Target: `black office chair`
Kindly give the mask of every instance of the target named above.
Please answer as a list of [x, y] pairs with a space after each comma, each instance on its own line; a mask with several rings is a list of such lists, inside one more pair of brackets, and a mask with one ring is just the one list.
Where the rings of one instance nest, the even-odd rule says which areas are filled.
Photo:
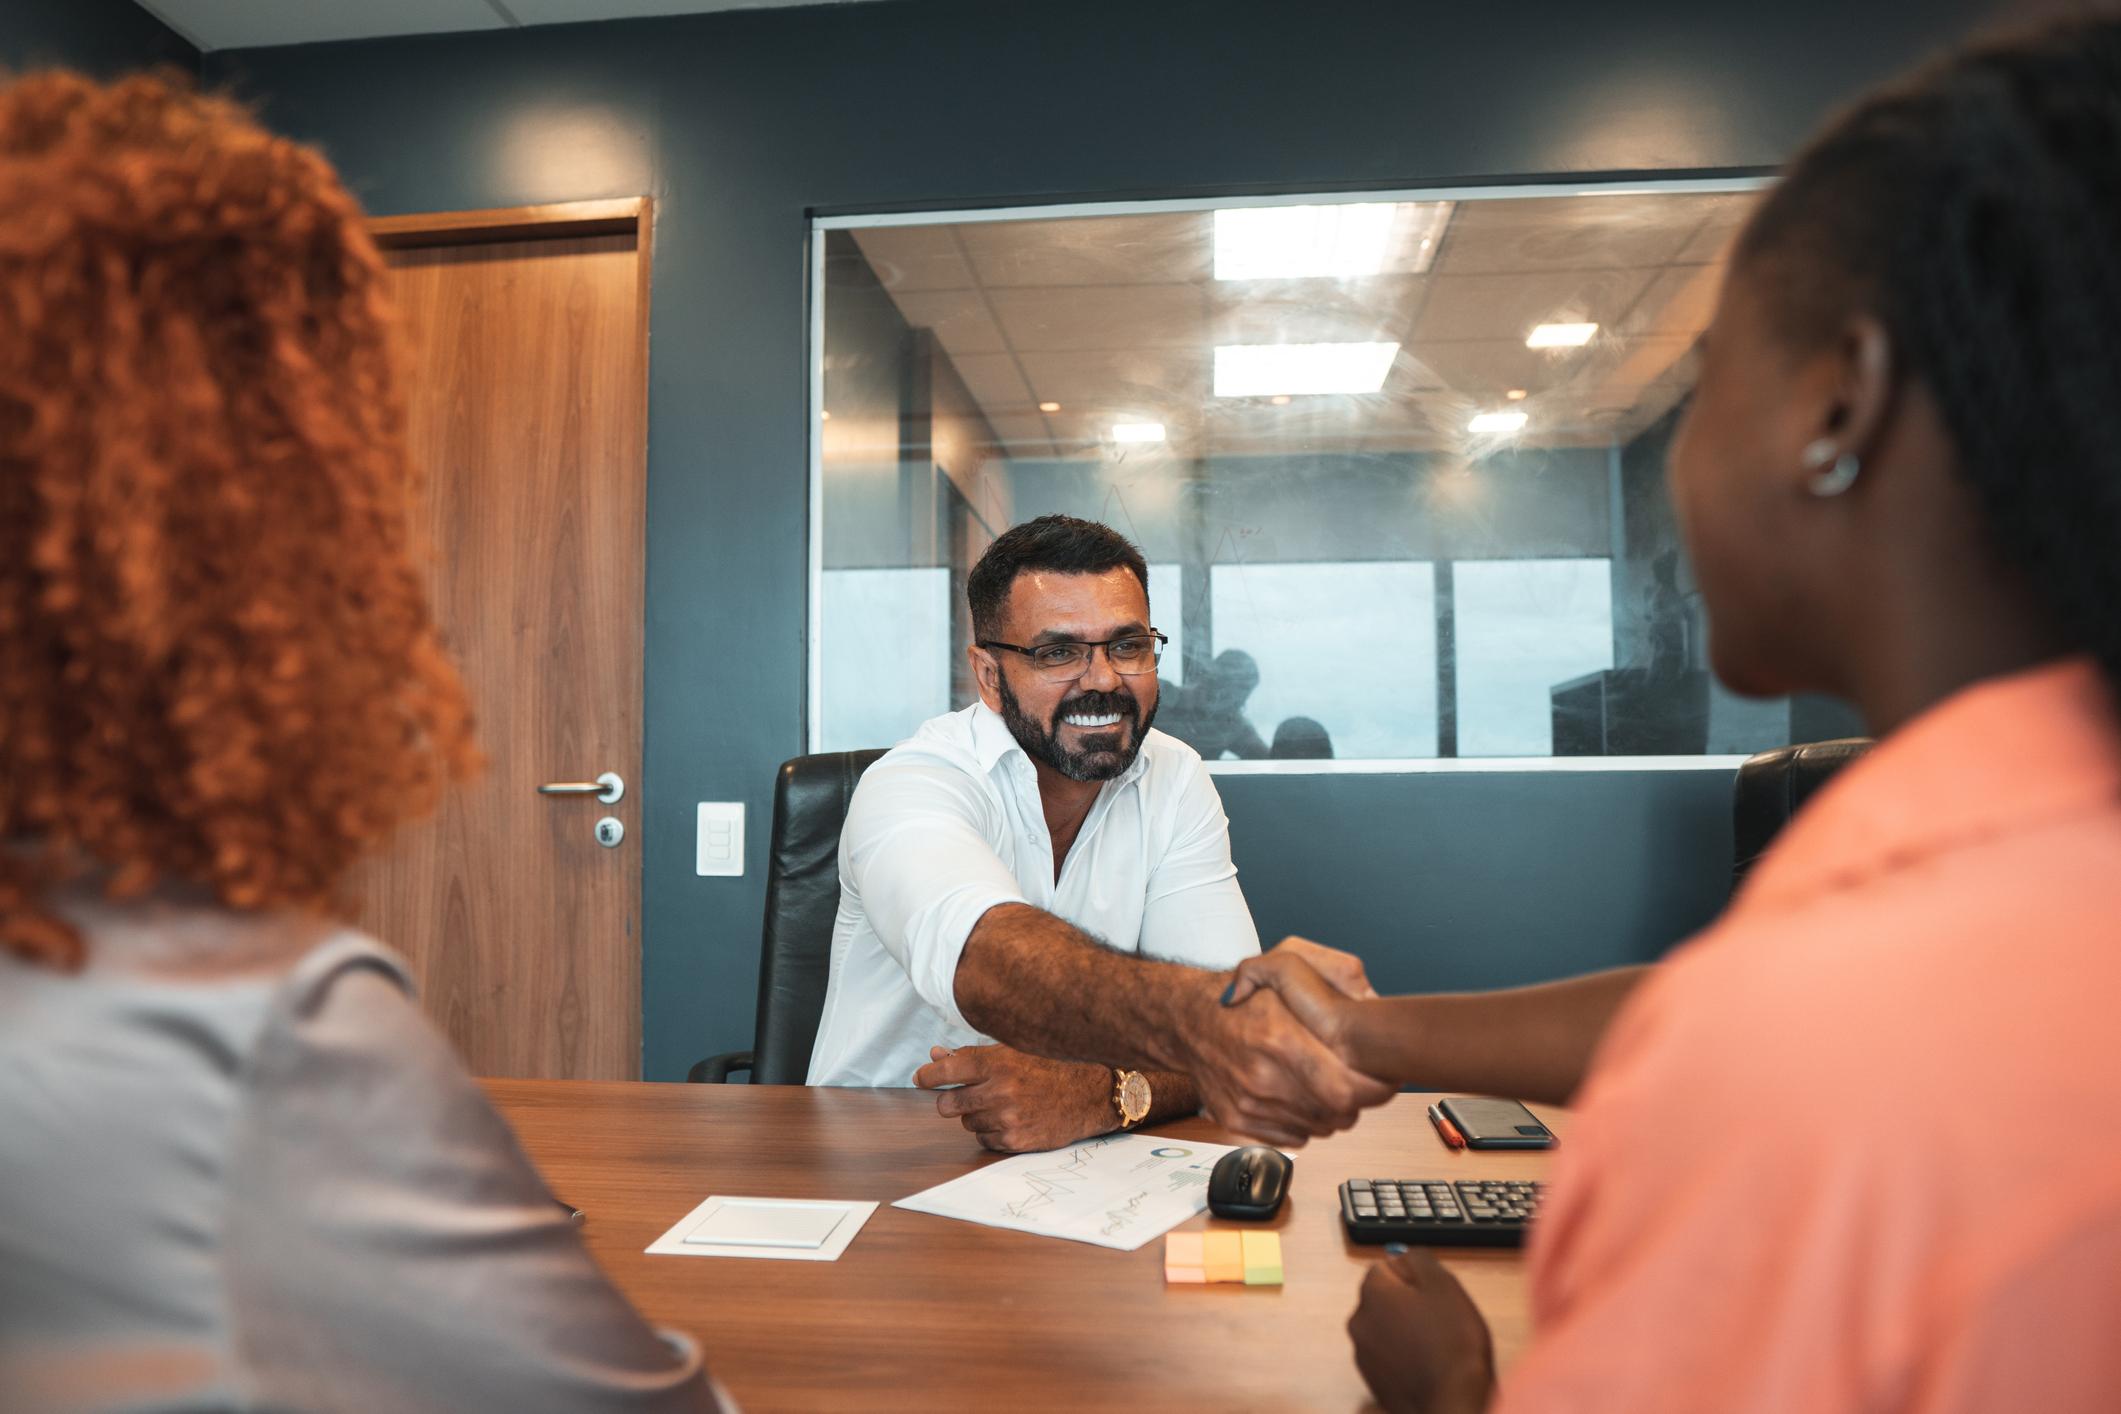
[[754, 1043], [753, 1050], [718, 1054], [693, 1065], [687, 1079], [694, 1082], [726, 1083], [734, 1071], [749, 1070], [754, 1084], [804, 1084], [824, 1002], [839, 893], [836, 847], [858, 778], [885, 752], [875, 749], [797, 757], [781, 765], [777, 776], [768, 867]]
[[1734, 789], [1734, 889], [1747, 875], [1790, 819], [1835, 773], [1870, 750], [1874, 742], [1867, 738], [1851, 738], [1779, 748], [1755, 755], [1740, 767]]

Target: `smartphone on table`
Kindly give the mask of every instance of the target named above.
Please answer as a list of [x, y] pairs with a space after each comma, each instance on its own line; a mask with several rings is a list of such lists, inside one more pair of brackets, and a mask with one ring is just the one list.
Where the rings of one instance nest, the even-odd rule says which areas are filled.
[[1438, 1108], [1458, 1131], [1470, 1149], [1547, 1149], [1557, 1144], [1556, 1136], [1523, 1104], [1513, 1100], [1479, 1097], [1450, 1097], [1439, 1102]]

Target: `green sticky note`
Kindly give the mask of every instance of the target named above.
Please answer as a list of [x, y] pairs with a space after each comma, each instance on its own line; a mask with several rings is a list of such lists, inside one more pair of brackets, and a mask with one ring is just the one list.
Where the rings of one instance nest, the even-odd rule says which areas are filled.
[[1245, 1285], [1283, 1285], [1282, 1256], [1278, 1233], [1245, 1231], [1242, 1235], [1242, 1248]]

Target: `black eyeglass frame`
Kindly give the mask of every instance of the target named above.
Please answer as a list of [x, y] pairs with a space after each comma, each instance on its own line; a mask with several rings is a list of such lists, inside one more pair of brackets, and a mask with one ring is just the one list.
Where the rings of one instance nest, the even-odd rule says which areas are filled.
[[[1056, 640], [1029, 647], [993, 640], [976, 640], [974, 645], [988, 650], [1005, 649], [1031, 659], [1034, 671], [1044, 672], [1035, 661], [1037, 653], [1046, 649], [1061, 647], [1073, 647], [1085, 650], [1081, 671], [1073, 676], [1078, 678], [1088, 673], [1095, 649], [1104, 649], [1108, 663], [1116, 674], [1123, 676], [1139, 676], [1154, 672], [1170, 641], [1168, 636], [1151, 627], [1145, 632], [1124, 633], [1102, 641]], [[1140, 639], [1154, 640], [1156, 645], [1146, 668], [1133, 672], [1123, 669], [1112, 659], [1110, 646], [1114, 643]], [[1071, 679], [1048, 678], [1055, 681]]]

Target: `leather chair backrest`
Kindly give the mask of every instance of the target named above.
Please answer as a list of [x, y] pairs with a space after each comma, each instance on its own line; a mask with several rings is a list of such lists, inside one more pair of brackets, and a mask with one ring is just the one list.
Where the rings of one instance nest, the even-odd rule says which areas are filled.
[[839, 837], [860, 774], [886, 753], [882, 749], [800, 756], [782, 764], [777, 776], [769, 854], [752, 1077], [754, 1084], [803, 1084], [806, 1078], [827, 987], [833, 929], [840, 895], [837, 859]]
[[1734, 790], [1734, 886], [1742, 880], [1791, 818], [1835, 773], [1867, 752], [1874, 743], [1868, 738], [1852, 738], [1784, 747], [1755, 755], [1740, 767]]

